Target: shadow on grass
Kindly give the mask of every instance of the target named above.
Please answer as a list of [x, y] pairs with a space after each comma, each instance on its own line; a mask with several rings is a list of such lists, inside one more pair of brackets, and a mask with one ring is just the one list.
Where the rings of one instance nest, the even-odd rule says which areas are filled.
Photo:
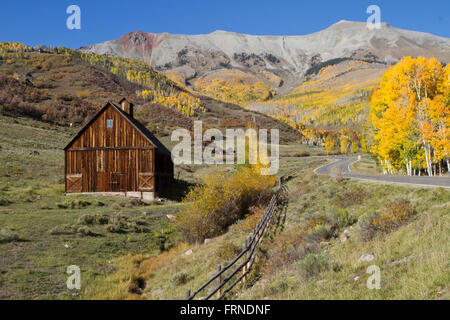
[[195, 184], [182, 180], [180, 180], [176, 179], [171, 185], [163, 189], [163, 190], [159, 192], [159, 196], [170, 200], [180, 202], [185, 196], [189, 191], [190, 187], [194, 186]]

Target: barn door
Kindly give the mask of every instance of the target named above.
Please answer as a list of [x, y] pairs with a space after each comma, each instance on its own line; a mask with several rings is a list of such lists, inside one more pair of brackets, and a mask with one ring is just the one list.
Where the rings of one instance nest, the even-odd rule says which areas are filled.
[[139, 157], [140, 157], [139, 166], [138, 183], [139, 191], [151, 192], [154, 191], [155, 180], [153, 166], [153, 150], [141, 150]]
[[72, 174], [66, 176], [67, 186], [67, 192], [70, 193], [80, 193], [82, 190], [82, 174]]
[[111, 172], [109, 182], [111, 191], [114, 192], [124, 192], [125, 176], [123, 173], [113, 172]]
[[139, 191], [154, 191], [154, 173], [150, 172], [146, 173], [142, 172], [140, 173], [139, 174]]

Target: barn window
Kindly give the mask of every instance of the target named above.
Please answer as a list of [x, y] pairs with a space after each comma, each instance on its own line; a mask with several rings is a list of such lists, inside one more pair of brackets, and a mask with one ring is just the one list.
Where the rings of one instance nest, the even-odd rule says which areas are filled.
[[108, 128], [112, 128], [113, 126], [113, 119], [107, 119], [106, 126]]

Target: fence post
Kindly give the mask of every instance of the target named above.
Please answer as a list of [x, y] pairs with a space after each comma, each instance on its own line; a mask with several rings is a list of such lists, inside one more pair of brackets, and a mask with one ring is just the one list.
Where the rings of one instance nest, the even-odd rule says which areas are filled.
[[[246, 250], [248, 247], [248, 238], [247, 238], [243, 246], [243, 250]], [[246, 271], [247, 267], [247, 266], [246, 263], [243, 267], [243, 274], [244, 276], [246, 272], [247, 270]], [[242, 283], [244, 283], [245, 285], [246, 281], [246, 276], [243, 277], [242, 279]]]
[[[221, 284], [222, 280], [222, 274], [220, 274], [217, 280], [218, 287]], [[219, 299], [222, 294], [222, 290], [220, 288], [217, 293], [217, 298]], [[218, 268], [218, 272], [221, 272], [222, 268], [222, 267], [219, 263], [217, 270]]]
[[186, 295], [186, 296], [187, 301], [190, 297], [191, 295], [191, 290], [187, 290]]
[[251, 236], [248, 236], [247, 241], [247, 246], [250, 247], [248, 253], [247, 252], [247, 257], [248, 261], [246, 265], [246, 270], [249, 270], [250, 268], [251, 253], [251, 246], [252, 248], [251, 243]]

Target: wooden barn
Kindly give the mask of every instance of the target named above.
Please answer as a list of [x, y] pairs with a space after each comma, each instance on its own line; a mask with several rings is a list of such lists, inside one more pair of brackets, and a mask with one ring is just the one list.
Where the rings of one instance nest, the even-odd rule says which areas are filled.
[[137, 197], [147, 200], [152, 200], [158, 192], [173, 182], [174, 167], [169, 150], [143, 125], [133, 118], [133, 104], [124, 98], [118, 104], [109, 102], [102, 108], [93, 117], [64, 148], [65, 154], [65, 187], [66, 193], [104, 193], [119, 194], [130, 197]]

